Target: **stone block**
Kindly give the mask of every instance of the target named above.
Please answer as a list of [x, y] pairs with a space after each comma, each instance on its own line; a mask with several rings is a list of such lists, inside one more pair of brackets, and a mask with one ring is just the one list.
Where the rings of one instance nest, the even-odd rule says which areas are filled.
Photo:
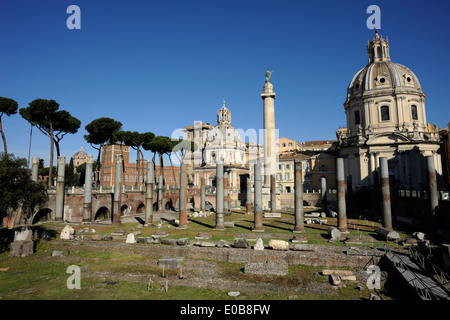
[[73, 239], [75, 234], [75, 229], [68, 225], [66, 225], [62, 230], [60, 235], [60, 239], [67, 240]]
[[225, 240], [219, 240], [216, 244], [217, 247], [222, 248], [229, 248], [231, 247], [231, 243]]
[[281, 218], [281, 213], [270, 212], [266, 212], [263, 214], [264, 218]]
[[330, 283], [333, 285], [338, 286], [342, 284], [341, 279], [339, 275], [335, 275], [331, 274], [333, 275], [329, 275]]
[[126, 243], [136, 243], [135, 236], [133, 233], [129, 233], [127, 236]]
[[32, 230], [27, 228], [17, 228], [19, 229], [15, 230], [14, 236], [14, 240], [15, 242], [20, 241], [32, 241]]
[[272, 275], [278, 275], [282, 276], [287, 275], [288, 271], [288, 263], [283, 260], [269, 260], [271, 261], [259, 262], [250, 262], [245, 265], [244, 270], [245, 273], [253, 274]]
[[10, 254], [11, 256], [20, 257], [25, 257], [34, 253], [34, 242], [32, 241], [19, 241], [15, 242], [10, 243]]
[[235, 238], [234, 241], [233, 246], [236, 248], [248, 248], [249, 246], [248, 242], [243, 238]]
[[65, 251], [55, 250], [53, 251], [51, 256], [54, 257], [63, 257], [65, 256], [64, 252]]
[[181, 239], [177, 239], [177, 245], [187, 245], [189, 242], [189, 238], [179, 238]]
[[158, 267], [162, 268], [163, 267], [166, 269], [178, 269], [182, 264], [184, 260], [184, 257], [164, 257], [160, 259], [159, 259], [157, 263]]
[[314, 245], [312, 244], [293, 244], [291, 248], [294, 251], [314, 251], [316, 250]]
[[138, 243], [152, 244], [156, 244], [160, 243], [160, 239], [159, 238], [149, 237], [139, 237], [137, 240]]
[[103, 235], [101, 240], [104, 241], [112, 241], [113, 239], [113, 237], [109, 235]]
[[224, 222], [224, 224], [225, 228], [234, 228], [234, 221], [228, 221]]
[[193, 244], [196, 246], [205, 247], [215, 247], [216, 245], [216, 243], [212, 241], [197, 241]]
[[289, 244], [287, 241], [281, 240], [273, 240], [273, 239], [269, 241], [268, 246], [274, 250], [289, 250]]
[[264, 246], [263, 241], [261, 238], [258, 238], [255, 245], [254, 244], [253, 249], [258, 251], [262, 251], [264, 250]]
[[353, 272], [348, 270], [335, 270], [325, 269], [321, 271], [322, 276], [323, 275], [342, 275], [346, 276], [347, 275], [353, 275]]
[[177, 239], [169, 238], [161, 238], [160, 241], [161, 244], [172, 245], [177, 245]]
[[162, 230], [156, 230], [152, 235], [152, 237], [157, 238], [167, 237], [168, 235], [168, 233]]
[[97, 234], [96, 235], [92, 235], [91, 240], [94, 241], [100, 241], [102, 240], [102, 236]]

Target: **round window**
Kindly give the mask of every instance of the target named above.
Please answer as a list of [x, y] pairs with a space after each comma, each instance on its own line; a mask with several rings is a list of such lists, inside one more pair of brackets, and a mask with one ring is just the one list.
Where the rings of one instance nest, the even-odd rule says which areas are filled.
[[386, 79], [384, 78], [380, 78], [379, 82], [381, 83], [385, 83], [386, 81]]

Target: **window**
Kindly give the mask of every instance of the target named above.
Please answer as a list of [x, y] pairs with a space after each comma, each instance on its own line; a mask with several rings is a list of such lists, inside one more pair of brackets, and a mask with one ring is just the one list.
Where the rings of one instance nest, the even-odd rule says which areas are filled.
[[291, 174], [287, 173], [285, 175], [285, 180], [289, 180], [290, 179], [290, 175]]
[[411, 112], [412, 120], [418, 120], [418, 116], [417, 107], [416, 105], [411, 105]]
[[279, 171], [280, 170], [282, 170], [282, 165], [280, 163], [278, 166]]
[[288, 146], [291, 147], [293, 146], [293, 143], [288, 143]]
[[277, 174], [277, 180], [282, 180], [282, 175], [281, 174]]
[[327, 166], [325, 165], [320, 165], [319, 170], [320, 171], [328, 171]]
[[283, 194], [283, 187], [280, 183], [278, 186], [281, 194], [282, 192]]
[[286, 170], [290, 170], [290, 165], [288, 164], [286, 164], [285, 167]]
[[286, 143], [283, 143], [282, 146], [285, 147], [286, 147]]
[[360, 120], [360, 111], [358, 110], [357, 109], [354, 113], [354, 117], [355, 125], [359, 125], [361, 123]]
[[382, 106], [380, 109], [381, 116], [381, 120], [384, 121], [390, 120], [389, 109], [389, 107], [387, 106]]
[[286, 193], [291, 193], [291, 188], [292, 187], [288, 186], [286, 188]]

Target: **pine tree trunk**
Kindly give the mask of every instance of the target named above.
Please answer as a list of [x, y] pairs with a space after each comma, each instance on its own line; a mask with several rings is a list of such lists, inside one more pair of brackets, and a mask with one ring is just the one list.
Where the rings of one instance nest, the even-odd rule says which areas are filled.
[[51, 187], [52, 183], [52, 170], [53, 166], [54, 148], [53, 129], [51, 121], [50, 123], [50, 140], [51, 144], [50, 149], [50, 160], [49, 177], [48, 186]]
[[6, 140], [2, 127], [1, 116], [0, 118], [0, 132], [2, 137], [4, 148], [4, 152], [6, 157], [7, 151], [7, 147]]

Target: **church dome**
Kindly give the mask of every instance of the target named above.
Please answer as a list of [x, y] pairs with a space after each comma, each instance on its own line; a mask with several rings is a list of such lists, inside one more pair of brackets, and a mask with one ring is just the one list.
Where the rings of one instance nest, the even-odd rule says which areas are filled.
[[78, 159], [82, 158], [86, 158], [88, 155], [84, 150], [83, 146], [82, 148], [81, 146], [80, 150], [73, 155], [72, 158]]
[[417, 76], [407, 67], [391, 61], [389, 50], [389, 42], [381, 37], [376, 30], [374, 38], [367, 46], [368, 64], [354, 75], [347, 89], [346, 100], [344, 104], [347, 120], [347, 137], [353, 137], [358, 136], [359, 142], [370, 135], [397, 133], [408, 134], [415, 132], [428, 132], [425, 109], [425, 96]]
[[416, 75], [407, 67], [397, 63], [391, 62], [389, 52], [389, 42], [378, 35], [377, 31], [374, 39], [367, 47], [369, 58], [368, 64], [354, 75], [347, 89], [347, 101], [372, 94], [377, 95], [383, 90], [383, 94], [390, 92], [393, 93], [405, 92], [422, 95], [423, 93], [420, 83]]

